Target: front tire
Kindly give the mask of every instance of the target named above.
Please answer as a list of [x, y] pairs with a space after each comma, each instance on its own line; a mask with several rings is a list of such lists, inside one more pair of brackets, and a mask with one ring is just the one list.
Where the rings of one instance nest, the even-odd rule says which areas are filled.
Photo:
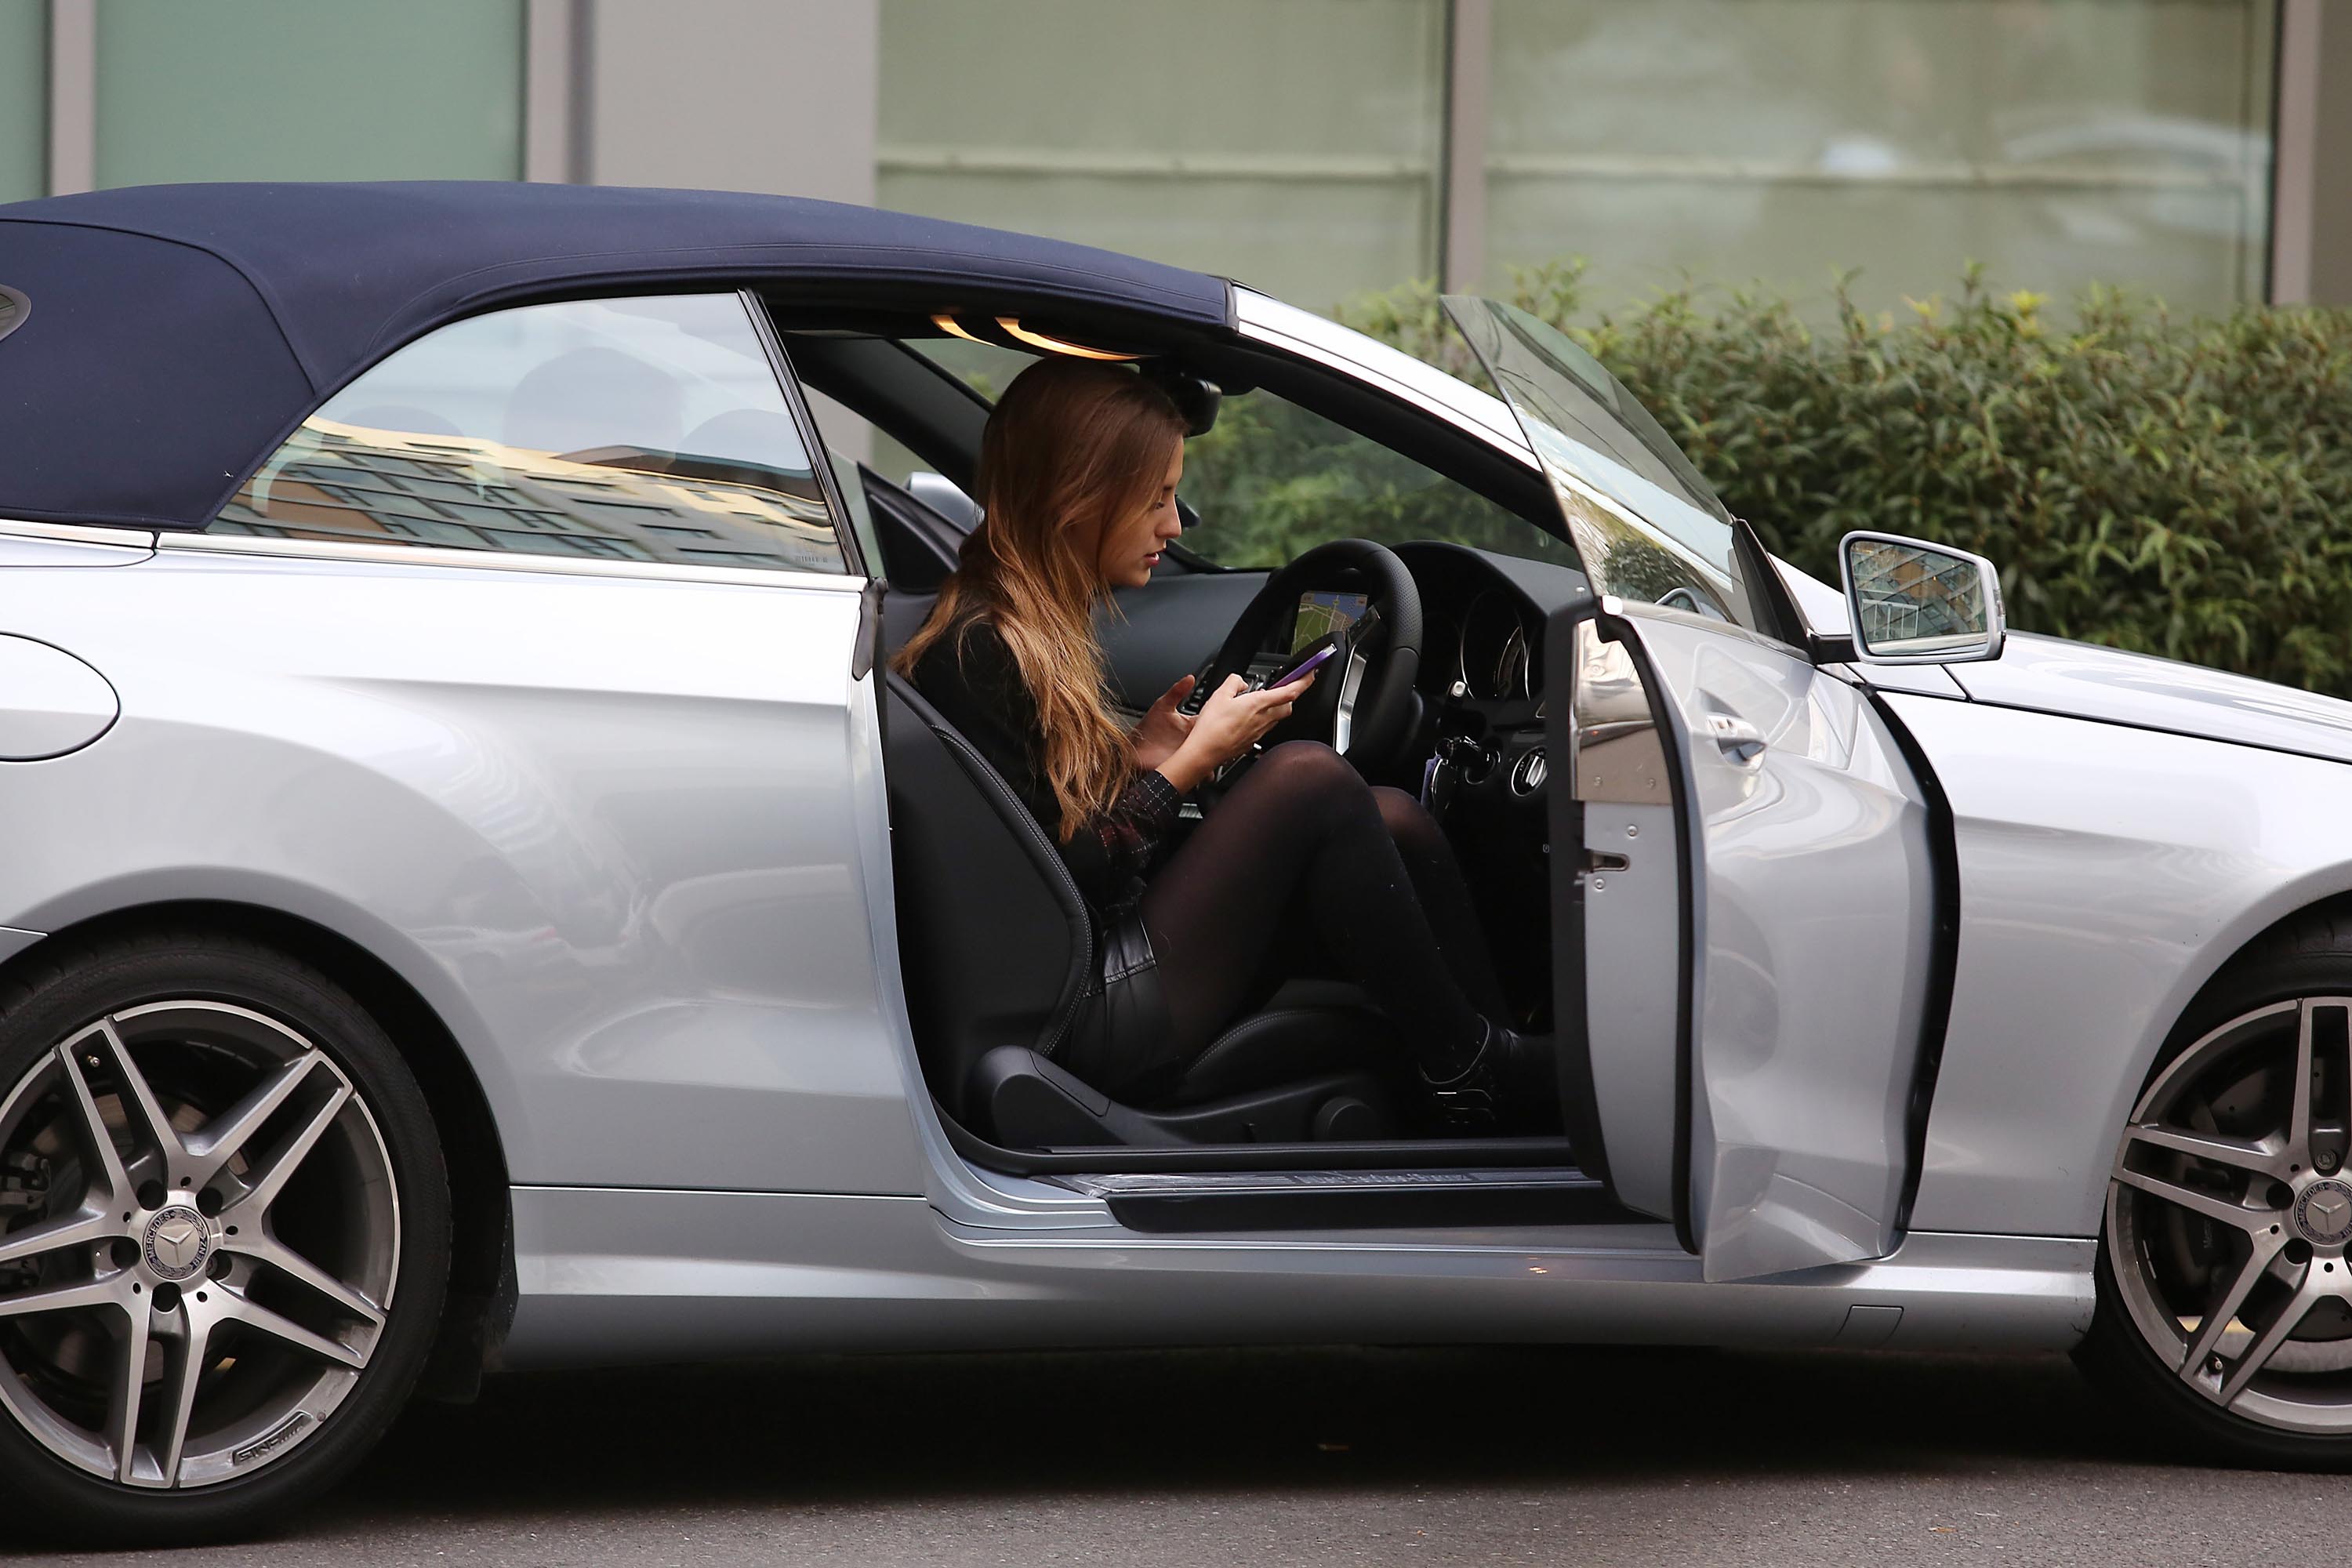
[[2352, 918], [2322, 910], [2283, 929], [2218, 979], [2176, 1030], [2132, 1113], [2114, 1156], [2098, 1258], [2096, 1313], [2076, 1359], [2089, 1376], [2204, 1457], [2277, 1468], [2352, 1469]]
[[0, 987], [0, 1483], [51, 1529], [80, 1541], [187, 1542], [253, 1529], [331, 1484], [374, 1445], [405, 1402], [437, 1328], [449, 1255], [449, 1200], [441, 1152], [423, 1092], [383, 1030], [331, 978], [290, 955], [219, 932], [158, 932], [63, 948]]

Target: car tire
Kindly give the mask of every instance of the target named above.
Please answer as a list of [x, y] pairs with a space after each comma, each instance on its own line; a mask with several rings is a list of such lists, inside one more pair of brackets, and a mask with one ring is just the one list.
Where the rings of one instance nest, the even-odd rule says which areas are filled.
[[[2299, 1386], [2289, 1373], [2251, 1370], [2238, 1395], [2223, 1402], [2243, 1363], [2300, 1297], [2287, 1279], [2305, 1270], [2311, 1289], [2352, 1277], [2352, 1260], [2334, 1227], [2314, 1233], [2296, 1214], [2314, 1187], [2326, 1187], [2328, 1207], [2352, 1214], [2352, 1202], [2338, 1203], [2346, 1154], [2315, 1135], [2316, 1160], [2296, 1161], [2284, 1135], [2269, 1173], [2158, 1151], [2179, 1163], [2152, 1173], [2158, 1184], [2201, 1181], [2189, 1200], [2214, 1205], [2210, 1215], [2158, 1196], [2156, 1223], [2141, 1225], [2150, 1193], [2112, 1174], [2097, 1257], [2095, 1314], [2074, 1359], [2094, 1383], [2147, 1422], [2152, 1434], [2198, 1458], [2275, 1468], [2352, 1470], [2352, 1304], [2334, 1308], [2324, 1324], [2316, 1313], [2336, 1298], [2319, 1298], [2272, 1352], [2273, 1367], [2294, 1348], [2322, 1365]], [[2200, 1074], [2231, 1089], [2208, 1099], [2203, 1118], [2220, 1136], [2216, 1106], [2248, 1117], [2231, 1135], [2242, 1136], [2275, 1111], [2252, 1112], [2255, 1101], [2292, 1095], [2294, 1065], [2318, 1056], [2333, 1063], [2305, 1079], [2324, 1086], [2304, 1104], [2352, 1091], [2346, 1041], [2352, 1041], [2352, 907], [2313, 910], [2273, 931], [2209, 984], [2165, 1043], [2115, 1153], [2115, 1172], [2146, 1166], [2133, 1128], [2177, 1126], [2181, 1106], [2196, 1102]], [[2182, 1237], [2245, 1247], [2206, 1270], [2206, 1290], [2162, 1298], [2162, 1259], [2195, 1249], [2176, 1245]], [[2273, 1059], [2315, 1037], [2312, 1052], [2267, 1069], [2253, 1066], [2267, 1037]], [[2204, 1330], [2225, 1306], [2230, 1313], [2208, 1354], [2191, 1365]], [[2256, 1095], [2246, 1088], [2268, 1070], [2279, 1080]], [[2255, 1284], [2235, 1305], [2230, 1294], [2245, 1277]], [[2277, 1248], [2267, 1266], [2253, 1254]]]
[[[310, 963], [236, 934], [158, 931], [37, 950], [0, 982], [0, 1484], [43, 1531], [80, 1543], [190, 1543], [263, 1527], [342, 1477], [378, 1441], [404, 1405], [433, 1344], [447, 1279], [450, 1216], [444, 1162], [426, 1100], [391, 1038], [341, 985]], [[104, 1127], [114, 1163], [81, 1131]], [[135, 1347], [139, 1399], [127, 1399]]]

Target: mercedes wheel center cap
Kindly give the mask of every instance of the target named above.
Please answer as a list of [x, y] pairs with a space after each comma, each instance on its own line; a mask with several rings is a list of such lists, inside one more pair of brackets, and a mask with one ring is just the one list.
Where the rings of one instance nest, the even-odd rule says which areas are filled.
[[173, 1283], [192, 1277], [201, 1270], [212, 1247], [212, 1236], [206, 1221], [194, 1209], [175, 1205], [158, 1212], [146, 1226], [143, 1243], [144, 1258], [150, 1271], [162, 1280]]
[[2294, 1207], [2295, 1224], [2306, 1240], [2317, 1246], [2331, 1247], [2341, 1245], [2352, 1237], [2352, 1187], [2340, 1181], [2321, 1180], [2304, 1189]]

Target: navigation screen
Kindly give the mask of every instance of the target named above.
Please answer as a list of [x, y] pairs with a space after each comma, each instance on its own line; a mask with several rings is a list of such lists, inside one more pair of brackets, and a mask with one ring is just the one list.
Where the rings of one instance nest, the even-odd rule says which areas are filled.
[[1328, 634], [1350, 627], [1365, 615], [1369, 603], [1368, 595], [1310, 591], [1301, 595], [1289, 653], [1297, 654]]

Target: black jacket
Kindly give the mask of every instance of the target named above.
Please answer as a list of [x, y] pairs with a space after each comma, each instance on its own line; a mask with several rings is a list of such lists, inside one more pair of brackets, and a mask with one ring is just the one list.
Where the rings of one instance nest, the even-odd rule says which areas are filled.
[[950, 631], [928, 648], [912, 671], [913, 681], [935, 708], [986, 759], [1029, 809], [1057, 849], [1099, 926], [1108, 913], [1133, 903], [1178, 818], [1180, 798], [1173, 785], [1156, 770], [1139, 770], [1109, 809], [1087, 820], [1066, 841], [1060, 835], [1061, 808], [1043, 768], [1043, 734], [1036, 706], [1008, 647], [992, 624], [982, 616]]

